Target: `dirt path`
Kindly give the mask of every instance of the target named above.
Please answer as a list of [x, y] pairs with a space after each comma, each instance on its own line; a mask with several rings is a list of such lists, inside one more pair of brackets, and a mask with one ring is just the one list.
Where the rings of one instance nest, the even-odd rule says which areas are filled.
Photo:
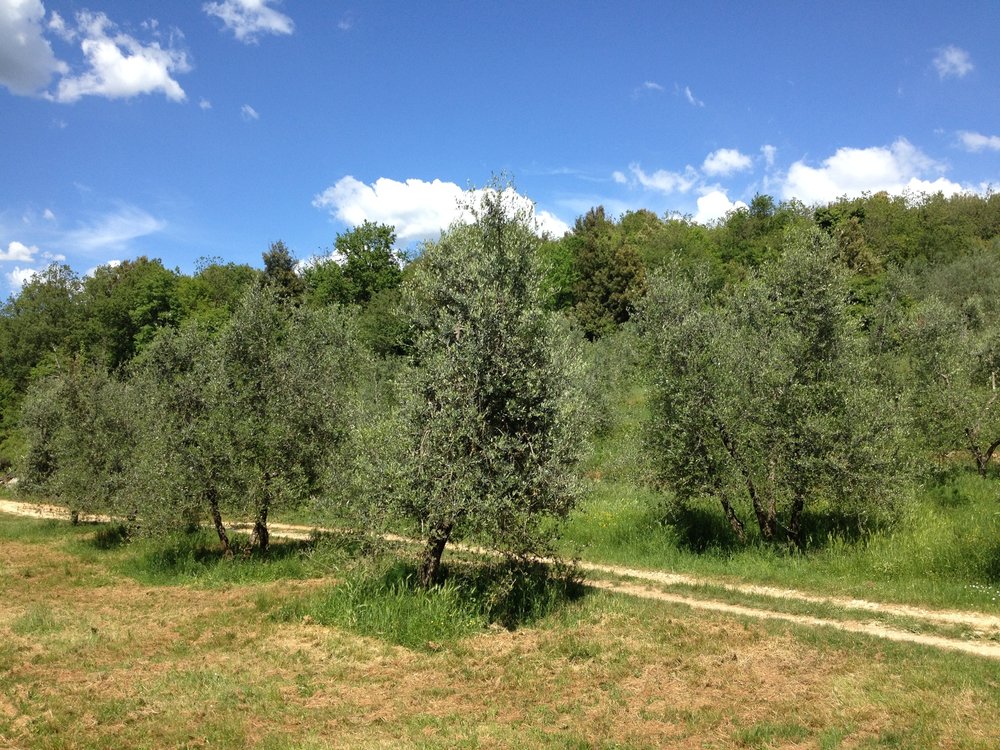
[[[988, 638], [1000, 635], [1000, 617], [980, 612], [926, 609], [913, 606], [839, 597], [821, 596], [797, 590], [729, 582], [664, 571], [644, 570], [582, 561], [578, 563], [581, 570], [663, 586], [711, 586], [736, 593], [772, 598], [776, 601], [786, 600], [833, 606], [840, 609], [903, 617], [934, 624], [965, 626]], [[590, 587], [645, 599], [674, 603], [697, 609], [753, 618], [778, 620], [811, 627], [829, 627], [837, 630], [972, 654], [1000, 660], [1000, 641], [972, 640], [918, 633], [868, 621], [826, 619], [684, 595], [637, 583], [592, 579], [586, 583]], [[24, 503], [0, 499], [0, 512], [29, 517], [68, 520], [69, 512], [61, 506]], [[332, 530], [301, 525], [275, 523], [270, 525], [272, 536], [299, 540], [311, 538], [312, 533]], [[80, 520], [86, 522], [109, 522], [110, 517], [97, 515], [81, 515]], [[485, 553], [490, 551], [468, 546], [452, 545], [457, 550]], [[411, 543], [415, 541], [397, 535], [386, 535], [392, 541]]]

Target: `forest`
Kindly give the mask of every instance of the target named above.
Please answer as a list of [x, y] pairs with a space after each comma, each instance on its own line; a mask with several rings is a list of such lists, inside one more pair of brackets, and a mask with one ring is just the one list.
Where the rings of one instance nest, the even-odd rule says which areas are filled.
[[[531, 218], [500, 183], [468, 197], [471, 219], [407, 255], [398, 249], [393, 227], [367, 222], [337, 236], [327, 256], [299, 259], [279, 240], [262, 252], [263, 269], [204, 257], [190, 276], [144, 256], [85, 275], [54, 264], [5, 301], [0, 316], [0, 471], [22, 495], [59, 503], [76, 513], [106, 513], [121, 519], [131, 537], [164, 537], [204, 526], [212, 529], [223, 556], [266, 555], [273, 518], [406, 533], [424, 540], [414, 578], [425, 588], [442, 581], [441, 556], [448, 542], [465, 540], [518, 559], [586, 548], [592, 531], [581, 531], [580, 508], [596, 507], [616, 521], [637, 513], [670, 546], [724, 556], [746, 548], [793, 556], [889, 534], [919, 508], [919, 493], [961, 494], [974, 474], [989, 488], [1000, 438], [1000, 319], [1000, 195], [869, 195], [815, 207], [759, 195], [712, 226], [642, 210], [615, 217], [593, 207], [562, 237], [537, 237]], [[972, 545], [989, 540], [967, 580], [994, 583], [1000, 570], [994, 519], [969, 510], [954, 515]], [[249, 523], [249, 533], [233, 533], [236, 520]]]

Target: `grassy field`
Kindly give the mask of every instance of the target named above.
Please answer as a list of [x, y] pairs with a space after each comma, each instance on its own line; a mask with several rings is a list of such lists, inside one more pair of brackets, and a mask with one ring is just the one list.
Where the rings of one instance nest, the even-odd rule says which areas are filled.
[[401, 562], [370, 572], [350, 568], [336, 545], [281, 544], [270, 562], [225, 562], [190, 540], [170, 546], [121, 546], [108, 528], [4, 517], [0, 523], [0, 748], [209, 747], [300, 748], [342, 747], [765, 748], [995, 748], [1000, 742], [1000, 671], [997, 662], [838, 633], [694, 612], [681, 607], [591, 592], [550, 598], [550, 606], [523, 618], [514, 630], [489, 624], [482, 611], [457, 604], [447, 588], [428, 597], [400, 584]]

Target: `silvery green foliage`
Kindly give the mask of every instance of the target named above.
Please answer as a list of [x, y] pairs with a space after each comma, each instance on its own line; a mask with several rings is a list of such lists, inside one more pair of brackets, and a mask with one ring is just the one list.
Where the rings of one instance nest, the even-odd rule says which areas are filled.
[[317, 494], [330, 490], [352, 417], [351, 388], [361, 364], [346, 318], [336, 309], [317, 311], [289, 307], [269, 288], [252, 288], [247, 292], [230, 320], [213, 339], [197, 327], [162, 332], [137, 364], [132, 382], [139, 398], [140, 447], [134, 466], [132, 498], [136, 513], [150, 533], [162, 533], [185, 523], [211, 521], [225, 549], [229, 542], [221, 519], [249, 521], [255, 526], [250, 544], [267, 547], [267, 519], [272, 511], [302, 506]]
[[300, 506], [322, 489], [347, 435], [351, 414], [351, 385], [361, 364], [347, 321], [341, 312], [334, 308], [317, 311], [284, 306], [271, 288], [251, 288], [208, 352], [207, 396], [210, 406], [206, 421], [209, 452], [219, 458], [218, 484], [223, 505], [233, 516], [254, 519], [256, 541], [267, 547], [266, 519], [273, 510]]
[[790, 233], [781, 256], [726, 295], [712, 295], [705, 277], [687, 275], [678, 268], [655, 279], [642, 310], [642, 326], [652, 357], [654, 398], [650, 440], [662, 481], [675, 491], [681, 503], [703, 496], [718, 500], [734, 533], [743, 538], [747, 519], [754, 518], [763, 538], [805, 544], [808, 531], [804, 526], [807, 510], [820, 510], [864, 524], [872, 516], [882, 516], [901, 499], [905, 471], [900, 410], [892, 393], [888, 391], [847, 308], [848, 291], [844, 274], [833, 260], [835, 251], [828, 239], [811, 229]]
[[415, 331], [414, 365], [408, 374], [401, 422], [406, 425], [405, 483], [396, 494], [400, 507], [443, 546], [449, 538], [471, 536], [503, 551], [516, 554], [543, 551], [554, 527], [546, 520], [564, 517], [577, 497], [571, 471], [583, 442], [583, 409], [575, 391], [581, 375], [579, 341], [542, 309], [536, 238], [529, 215], [518, 209], [509, 191], [496, 187], [480, 192], [480, 199], [470, 207], [475, 223], [454, 226], [437, 242], [426, 246], [404, 291]]
[[971, 317], [968, 311], [930, 295], [912, 310], [906, 329], [912, 374], [915, 424], [926, 448], [943, 455], [955, 451], [966, 451], [971, 455], [980, 474], [984, 476], [995, 452], [1000, 446], [1000, 393], [998, 379], [1000, 372], [1000, 332], [996, 326]]
[[126, 483], [133, 445], [133, 425], [129, 412], [129, 394], [127, 386], [109, 376], [104, 369], [81, 358], [74, 358], [59, 363], [54, 372], [32, 386], [24, 404], [21, 425], [27, 441], [27, 451], [19, 471], [24, 479], [22, 490], [49, 497], [64, 504], [73, 512], [104, 513], [113, 511]]
[[222, 456], [215, 450], [208, 421], [211, 408], [208, 390], [211, 338], [205, 329], [196, 324], [179, 329], [163, 329], [132, 364], [130, 383], [133, 392], [136, 444], [129, 483], [124, 494], [121, 512], [139, 520], [135, 530], [148, 535], [159, 535], [211, 519], [213, 506], [218, 509], [220, 500], [219, 485], [222, 469]]

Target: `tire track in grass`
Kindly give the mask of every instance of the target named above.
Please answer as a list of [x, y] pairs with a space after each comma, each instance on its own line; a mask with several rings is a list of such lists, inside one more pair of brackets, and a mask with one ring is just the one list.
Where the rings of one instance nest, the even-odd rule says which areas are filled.
[[[693, 609], [760, 619], [777, 620], [808, 627], [828, 627], [836, 630], [970, 654], [1000, 660], [1000, 644], [910, 632], [879, 623], [850, 620], [831, 620], [673, 593], [638, 583], [592, 579], [585, 582], [588, 587], [639, 598], [687, 606]], [[738, 584], [666, 571], [644, 570], [619, 566], [577, 561], [580, 570], [660, 585], [713, 586], [737, 593], [832, 606], [846, 610], [863, 611], [882, 615], [899, 616], [936, 623], [969, 626], [981, 631], [1000, 633], [1000, 617], [979, 612], [946, 610], [931, 610], [908, 605], [890, 604], [866, 600], [816, 595], [798, 590], [746, 584]], [[0, 499], [0, 512], [44, 519], [69, 520], [69, 510], [60, 506], [26, 503]], [[315, 533], [337, 533], [337, 529], [291, 524], [274, 523], [270, 525], [272, 537], [300, 540], [310, 539]], [[478, 554], [495, 554], [488, 550], [472, 546], [455, 544], [452, 549]], [[412, 544], [422, 543], [417, 540], [388, 533], [383, 537], [390, 541]], [[82, 522], [111, 522], [111, 517], [99, 515], [80, 515]], [[242, 524], [231, 524], [232, 528], [240, 528]]]

